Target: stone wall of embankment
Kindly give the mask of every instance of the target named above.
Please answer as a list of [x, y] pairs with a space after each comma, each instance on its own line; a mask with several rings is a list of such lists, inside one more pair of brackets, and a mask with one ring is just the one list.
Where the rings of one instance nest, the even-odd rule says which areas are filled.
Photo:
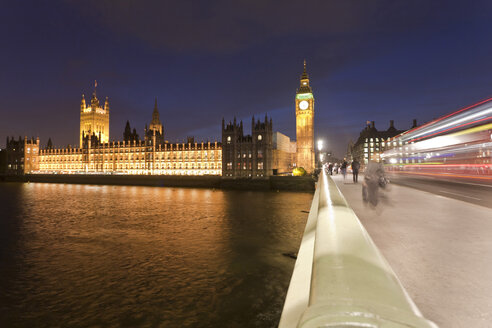
[[266, 191], [270, 190], [279, 191], [314, 192], [315, 189], [314, 180], [310, 177], [274, 176], [260, 179], [242, 178], [229, 179], [216, 176], [160, 176], [150, 175], [146, 176], [142, 175], [78, 175], [30, 174], [32, 175], [14, 176], [0, 176], [0, 181], [11, 182], [31, 182], [54, 183], [84, 184], [105, 185], [130, 185], [149, 186], [172, 187], [201, 188], [231, 189], [238, 190]]

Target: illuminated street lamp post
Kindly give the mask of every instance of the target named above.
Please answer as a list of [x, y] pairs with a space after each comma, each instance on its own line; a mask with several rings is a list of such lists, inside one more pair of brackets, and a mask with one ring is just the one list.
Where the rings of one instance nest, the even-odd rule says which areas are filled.
[[322, 152], [321, 152], [323, 148], [323, 140], [318, 140], [317, 142], [317, 146], [319, 154], [319, 166], [321, 169], [322, 165], [322, 160], [323, 160], [322, 156]]

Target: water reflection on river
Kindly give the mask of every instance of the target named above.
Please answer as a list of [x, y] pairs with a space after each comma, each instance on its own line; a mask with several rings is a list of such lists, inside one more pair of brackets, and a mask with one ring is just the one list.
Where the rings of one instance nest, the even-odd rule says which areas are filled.
[[312, 195], [303, 193], [250, 192], [148, 187], [2, 183], [0, 189], [0, 327], [53, 327], [60, 326], [83, 327], [273, 327], [277, 325], [294, 263], [281, 253], [297, 252], [307, 215]]

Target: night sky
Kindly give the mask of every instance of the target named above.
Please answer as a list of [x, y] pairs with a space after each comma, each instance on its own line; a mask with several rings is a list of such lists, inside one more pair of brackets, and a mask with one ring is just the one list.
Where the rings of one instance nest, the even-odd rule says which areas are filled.
[[110, 101], [110, 139], [121, 140], [126, 120], [142, 135], [145, 124], [151, 121], [154, 99], [158, 98], [159, 109], [167, 141], [183, 141], [188, 135], [207, 140], [220, 139], [221, 120], [243, 119], [248, 133], [252, 114], [264, 118], [265, 113], [273, 117], [274, 129], [295, 139], [294, 97], [302, 69], [302, 61], [306, 59], [315, 98], [315, 132], [339, 157], [345, 153], [349, 139], [356, 140], [367, 120], [375, 121], [377, 129], [387, 129], [392, 118], [399, 129], [408, 129], [415, 118], [421, 123], [492, 95], [492, 1], [387, 0], [251, 1], [144, 1], [140, 0], [32, 1], [10, 1], [0, 0], [0, 147], [4, 146], [7, 135], [39, 136], [43, 147], [50, 136], [55, 146], [78, 145], [79, 135], [79, 113], [81, 93], [89, 100], [96, 80], [98, 97], [102, 102], [107, 95]]

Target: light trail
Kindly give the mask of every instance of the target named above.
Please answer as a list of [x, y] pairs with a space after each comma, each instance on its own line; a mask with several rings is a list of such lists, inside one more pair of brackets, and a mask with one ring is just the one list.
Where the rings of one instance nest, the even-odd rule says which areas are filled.
[[442, 178], [460, 178], [480, 180], [487, 183], [492, 182], [492, 98], [473, 105], [466, 107], [391, 139], [387, 144], [388, 148], [381, 156], [389, 171], [396, 173], [401, 173], [419, 175], [424, 175]]

